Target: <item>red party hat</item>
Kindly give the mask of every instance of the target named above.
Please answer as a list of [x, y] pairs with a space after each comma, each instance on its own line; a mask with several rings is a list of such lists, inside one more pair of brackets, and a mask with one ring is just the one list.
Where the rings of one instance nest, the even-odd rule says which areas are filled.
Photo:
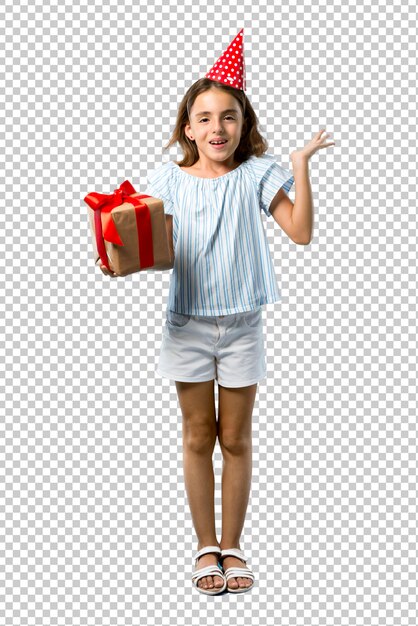
[[213, 66], [206, 74], [205, 77], [228, 85], [241, 90], [245, 91], [246, 87], [245, 72], [244, 50], [243, 45], [243, 33], [244, 29], [242, 28]]

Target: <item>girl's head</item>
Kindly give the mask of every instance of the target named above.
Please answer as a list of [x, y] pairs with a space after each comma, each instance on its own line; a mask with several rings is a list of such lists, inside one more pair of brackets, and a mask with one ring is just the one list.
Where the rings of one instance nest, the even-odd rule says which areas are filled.
[[[244, 91], [229, 86], [212, 80], [205, 77], [199, 80], [188, 89], [179, 107], [175, 128], [169, 143], [163, 148], [166, 150], [177, 141], [181, 145], [184, 157], [177, 165], [188, 167], [199, 161], [199, 151], [203, 153], [213, 160], [224, 161], [232, 156], [236, 162], [243, 162], [252, 155], [260, 156], [266, 152], [268, 145], [257, 129], [258, 119]], [[228, 140], [224, 148], [217, 150], [213, 148], [209, 142], [216, 137], [223, 137]]]

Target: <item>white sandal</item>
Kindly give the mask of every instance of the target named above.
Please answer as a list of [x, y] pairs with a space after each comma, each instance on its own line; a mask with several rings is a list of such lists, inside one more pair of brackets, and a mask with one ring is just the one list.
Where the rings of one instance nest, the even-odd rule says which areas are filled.
[[[217, 565], [210, 565], [197, 570], [197, 562], [200, 557], [201, 556], [208, 553], [214, 553], [220, 556], [221, 554], [221, 549], [217, 546], [206, 546], [197, 552], [194, 556], [194, 568], [192, 576], [192, 583], [198, 590], [198, 591], [208, 595], [215, 595], [224, 591], [227, 585], [227, 581], [225, 577], [219, 561]], [[212, 589], [204, 589], [197, 584], [200, 579], [207, 576], [218, 576], [224, 580], [224, 585], [221, 587], [215, 587]]]
[[[254, 584], [255, 576], [251, 569], [247, 567], [243, 568], [231, 567], [223, 571], [224, 572], [227, 583], [230, 578], [244, 577], [249, 578], [254, 582], [250, 586], [246, 587], [239, 587], [239, 586], [235, 589], [228, 586], [227, 587], [228, 592], [239, 593], [247, 591], [253, 588]], [[227, 556], [232, 556], [241, 559], [245, 564], [247, 560], [243, 551], [237, 548], [229, 548], [221, 551], [221, 559]]]

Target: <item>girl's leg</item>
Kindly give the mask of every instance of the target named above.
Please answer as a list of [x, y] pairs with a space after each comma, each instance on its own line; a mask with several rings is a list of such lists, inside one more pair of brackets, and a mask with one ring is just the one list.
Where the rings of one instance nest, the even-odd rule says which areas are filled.
[[[217, 435], [216, 416], [214, 393], [214, 380], [198, 383], [187, 383], [176, 381], [176, 385], [179, 402], [183, 418], [183, 462], [185, 485], [193, 522], [198, 539], [198, 550], [208, 545], [220, 546], [216, 536], [214, 502], [214, 476], [212, 458]], [[224, 581], [218, 576], [208, 576], [198, 581], [198, 586], [205, 588], [221, 587]], [[213, 553], [204, 555], [198, 560], [198, 569], [211, 565], [216, 565], [219, 557]]]
[[[252, 414], [257, 388], [257, 383], [249, 386], [238, 388], [227, 388], [219, 385], [218, 436], [223, 456], [222, 491], [222, 536], [220, 544], [222, 549], [231, 548], [240, 548], [240, 540], [250, 493], [252, 468]], [[243, 577], [229, 579], [228, 584], [231, 588], [251, 586], [253, 580]], [[234, 557], [225, 557], [223, 561], [223, 567], [244, 567], [244, 562]]]

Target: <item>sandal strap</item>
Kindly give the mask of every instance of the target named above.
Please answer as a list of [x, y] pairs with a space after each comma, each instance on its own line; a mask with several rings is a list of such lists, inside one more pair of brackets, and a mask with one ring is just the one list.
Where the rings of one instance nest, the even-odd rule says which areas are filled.
[[233, 556], [240, 559], [246, 563], [247, 560], [245, 556], [243, 551], [237, 548], [229, 548], [231, 549], [226, 549], [221, 551], [221, 557], [222, 559], [227, 556]]
[[212, 565], [204, 567], [192, 573], [192, 580], [195, 584], [202, 578], [208, 576], [218, 576], [224, 578], [222, 569], [219, 564], [217, 565]]
[[252, 571], [248, 568], [239, 568], [231, 567], [224, 571], [224, 572], [227, 582], [231, 578], [244, 577], [252, 579], [254, 582], [255, 578], [255, 577]]
[[208, 553], [215, 553], [218, 555], [222, 554], [221, 553], [221, 549], [217, 546], [207, 546], [196, 552], [193, 557], [194, 565], [196, 560], [200, 558], [200, 556], [201, 556]]

